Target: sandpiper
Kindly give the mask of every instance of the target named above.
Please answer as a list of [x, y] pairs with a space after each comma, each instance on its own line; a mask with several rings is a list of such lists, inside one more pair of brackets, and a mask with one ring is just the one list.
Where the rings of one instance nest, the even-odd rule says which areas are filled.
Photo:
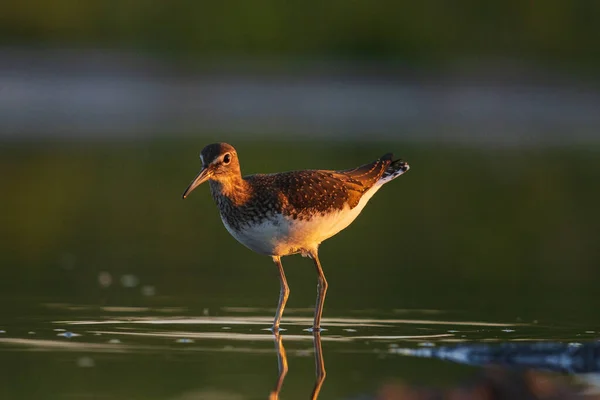
[[184, 199], [197, 187], [205, 181], [209, 181], [212, 196], [218, 207], [223, 224], [230, 234], [241, 243], [255, 252], [270, 256], [278, 268], [281, 290], [272, 329], [278, 331], [282, 314], [290, 292], [281, 262], [281, 257], [298, 253], [311, 258], [314, 262], [318, 276], [317, 297], [312, 330], [319, 331], [323, 306], [328, 285], [318, 255], [319, 245], [345, 228], [357, 217], [369, 200], [381, 186], [401, 175], [409, 169], [409, 165], [401, 160], [395, 160], [390, 152], [377, 160], [353, 169], [335, 171], [331, 170], [303, 170], [269, 174], [242, 176], [237, 152], [231, 145], [224, 143], [214, 143], [206, 146], [201, 152], [202, 169], [183, 193]]

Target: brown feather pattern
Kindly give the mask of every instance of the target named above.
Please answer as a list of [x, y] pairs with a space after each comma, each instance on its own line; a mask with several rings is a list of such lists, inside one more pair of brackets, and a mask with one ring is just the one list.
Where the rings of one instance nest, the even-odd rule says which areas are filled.
[[294, 171], [272, 174], [261, 174], [246, 176], [239, 183], [238, 188], [229, 195], [224, 195], [219, 182], [210, 181], [211, 191], [223, 217], [231, 227], [237, 230], [248, 224], [255, 224], [267, 220], [275, 221], [276, 214], [282, 214], [293, 219], [308, 220], [315, 216], [347, 207], [353, 208], [359, 203], [361, 196], [380, 179], [392, 161], [391, 155], [386, 155], [380, 159], [356, 168], [341, 171], [313, 170]]

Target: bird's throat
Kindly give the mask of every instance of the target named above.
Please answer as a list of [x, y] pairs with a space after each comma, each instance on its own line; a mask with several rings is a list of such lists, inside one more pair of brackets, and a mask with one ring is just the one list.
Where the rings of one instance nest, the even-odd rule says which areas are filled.
[[251, 198], [251, 189], [247, 182], [240, 176], [236, 177], [229, 177], [224, 179], [214, 180], [210, 180], [211, 193], [217, 202], [219, 197], [225, 198], [230, 201], [234, 205], [239, 206], [244, 204]]

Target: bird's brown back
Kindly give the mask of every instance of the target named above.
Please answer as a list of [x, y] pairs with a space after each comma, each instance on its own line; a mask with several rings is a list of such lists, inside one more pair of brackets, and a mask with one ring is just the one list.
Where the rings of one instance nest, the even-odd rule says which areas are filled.
[[339, 171], [319, 170], [311, 170], [293, 171], [274, 174], [261, 174], [248, 176], [244, 178], [253, 189], [252, 202], [259, 202], [276, 208], [282, 213], [296, 219], [310, 219], [313, 215], [324, 214], [330, 211], [342, 209], [347, 206], [354, 208], [358, 203], [363, 194], [368, 190], [380, 179], [386, 168], [391, 163], [391, 158], [384, 158], [353, 169]]

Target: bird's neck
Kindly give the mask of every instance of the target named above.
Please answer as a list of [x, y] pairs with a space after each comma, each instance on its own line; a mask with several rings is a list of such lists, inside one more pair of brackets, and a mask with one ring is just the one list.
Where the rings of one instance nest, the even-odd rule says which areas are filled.
[[218, 204], [224, 197], [236, 206], [242, 205], [248, 201], [251, 196], [251, 189], [249, 184], [243, 178], [241, 175], [233, 175], [217, 180], [210, 180], [210, 187], [213, 196]]

